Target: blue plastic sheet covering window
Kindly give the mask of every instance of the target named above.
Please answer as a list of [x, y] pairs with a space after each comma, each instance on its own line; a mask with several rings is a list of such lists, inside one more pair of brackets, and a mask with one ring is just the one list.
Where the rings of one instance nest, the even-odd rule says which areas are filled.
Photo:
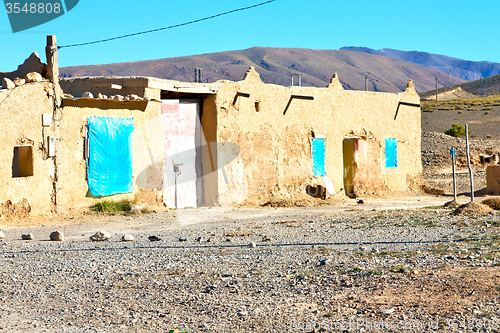
[[312, 148], [313, 170], [313, 175], [316, 176], [324, 176], [325, 174], [325, 139], [321, 138], [322, 139], [314, 138], [312, 140]]
[[397, 140], [394, 138], [386, 138], [385, 141], [385, 156], [386, 168], [393, 168], [398, 166], [397, 159]]
[[88, 117], [88, 124], [89, 152], [87, 174], [89, 189], [94, 196], [105, 196], [120, 193], [128, 193], [133, 191], [132, 176], [132, 134], [134, 127], [132, 118]]

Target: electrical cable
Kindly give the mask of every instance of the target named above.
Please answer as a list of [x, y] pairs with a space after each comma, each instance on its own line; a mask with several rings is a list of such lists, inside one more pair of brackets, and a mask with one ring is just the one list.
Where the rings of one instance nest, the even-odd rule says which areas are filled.
[[183, 26], [196, 23], [229, 14], [240, 11], [246, 10], [267, 4], [278, 0], [270, 0], [265, 2], [264, 2], [253, 5], [252, 6], [244, 7], [221, 13], [214, 15], [191, 21], [166, 27], [149, 30], [110, 38], [88, 42], [68, 45], [57, 46], [58, 49], [72, 47], [89, 45], [104, 42], [110, 41], [133, 36], [150, 33]]

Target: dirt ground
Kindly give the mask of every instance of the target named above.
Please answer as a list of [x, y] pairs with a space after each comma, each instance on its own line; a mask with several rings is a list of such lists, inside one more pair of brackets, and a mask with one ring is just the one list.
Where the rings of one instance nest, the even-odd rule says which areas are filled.
[[459, 110], [437, 110], [433, 112], [422, 112], [421, 124], [422, 124], [422, 132], [436, 132], [443, 133], [447, 130], [450, 129], [452, 124], [455, 123], [462, 125], [469, 124], [469, 127], [471, 138], [479, 139], [500, 138], [500, 106], [494, 106], [492, 110], [488, 110], [487, 114], [482, 110], [482, 106], [474, 106], [474, 111], [462, 110], [460, 115]]
[[[497, 152], [496, 137], [500, 137], [500, 110], [495, 109], [488, 115], [474, 111], [450, 117], [453, 111], [436, 111], [422, 116], [422, 158], [424, 166], [424, 184], [444, 192], [440, 195], [416, 194], [387, 198], [363, 198], [363, 204], [351, 199], [289, 205], [285, 203], [270, 204], [266, 207], [202, 208], [191, 210], [169, 210], [154, 207], [151, 214], [127, 215], [97, 215], [89, 214], [45, 218], [1, 219], [0, 223], [7, 236], [1, 243], [4, 247], [4, 264], [38, 253], [35, 242], [30, 248], [19, 239], [22, 232], [48, 236], [51, 231], [58, 230], [65, 232], [69, 248], [89, 243], [88, 236], [99, 230], [107, 230], [115, 239], [126, 233], [138, 238], [153, 234], [173, 235], [160, 249], [172, 249], [183, 252], [183, 245], [174, 238], [186, 234], [190, 240], [200, 229], [207, 235], [216, 235], [217, 240], [211, 248], [200, 247], [197, 251], [203, 251], [215, 258], [223, 258], [230, 251], [244, 251], [249, 238], [241, 237], [240, 243], [223, 241], [229, 230], [243, 230], [251, 225], [257, 228], [269, 225], [272, 241], [258, 243], [258, 247], [288, 247], [292, 250], [282, 258], [262, 253], [254, 259], [256, 263], [263, 262], [259, 258], [267, 256], [278, 263], [262, 263], [269, 276], [251, 279], [248, 289], [265, 280], [271, 286], [287, 286], [293, 294], [306, 281], [298, 279], [299, 272], [311, 280], [307, 283], [308, 293], [314, 293], [314, 300], [305, 301], [292, 296], [289, 301], [259, 289], [249, 299], [266, 296], [276, 300], [271, 317], [234, 315], [224, 323], [226, 313], [220, 314], [221, 325], [190, 328], [189, 332], [217, 332], [230, 330], [234, 332], [268, 332], [401, 331], [433, 332], [439, 330], [500, 332], [500, 244], [497, 236], [500, 231], [500, 218], [495, 212], [482, 216], [451, 216], [453, 209], [443, 209], [443, 204], [452, 199], [451, 162], [448, 151], [452, 147], [456, 148], [460, 159], [457, 165], [459, 203], [468, 203], [470, 191], [469, 175], [463, 159], [464, 140], [448, 137], [440, 134], [454, 122], [470, 121], [473, 134], [471, 145], [474, 156], [474, 191], [479, 202], [489, 197], [485, 192], [485, 172], [477, 163], [477, 154]], [[328, 243], [328, 232], [307, 242], [296, 239], [300, 233], [313, 233], [308, 223], [321, 230], [354, 233], [358, 230], [407, 235], [408, 244], [422, 240], [415, 226], [449, 230], [449, 238], [459, 231], [467, 230], [468, 236], [448, 241], [449, 248], [422, 245], [418, 250], [372, 252], [368, 249], [343, 252], [337, 249], [338, 243]], [[173, 315], [205, 320], [199, 311], [190, 313], [189, 307], [163, 304], [172, 313], [154, 319], [171, 323], [166, 326], [156, 326], [138, 321], [107, 327], [88, 320], [86, 326], [78, 326], [79, 317], [70, 318], [71, 331], [128, 332], [164, 331], [174, 323]], [[15, 292], [15, 283], [0, 293], [0, 317], [19, 321], [21, 327], [11, 324], [0, 324], [0, 331], [69, 331], [46, 326], [31, 326], [34, 320], [23, 319], [9, 303], [9, 291]], [[279, 263], [296, 255], [302, 256], [304, 252], [343, 259], [334, 266], [325, 265], [321, 272], [317, 272], [318, 264], [306, 260], [296, 265], [296, 277], [286, 274], [274, 274], [285, 269]], [[158, 272], [153, 278], [181, 294], [187, 293], [185, 283], [200, 281], [181, 272], [173, 275]], [[157, 285], [150, 285], [147, 273], [142, 273], [145, 281], [129, 282], [123, 290], [145, 290], [153, 295], [158, 292]], [[236, 295], [225, 293], [215, 306], [205, 304], [204, 311], [216, 313]], [[287, 230], [299, 233], [282, 242], [277, 241], [279, 230], [276, 225], [286, 221]], [[376, 327], [377, 323], [410, 323], [410, 328]], [[224, 284], [226, 280], [218, 273], [209, 278], [208, 282]], [[137, 251], [157, 251], [148, 243], [139, 243]], [[371, 269], [357, 267], [378, 261], [389, 261]], [[358, 327], [347, 326], [354, 320], [363, 324]], [[189, 244], [184, 251], [191, 251], [198, 245]], [[116, 239], [112, 251], [120, 251]], [[54, 313], [64, 311], [53, 304]], [[335, 329], [333, 322], [347, 325]], [[129, 307], [142, 307], [130, 300]], [[208, 260], [197, 252], [189, 254]], [[57, 257], [57, 250], [46, 252]], [[82, 284], [80, 289], [90, 288], [88, 284]], [[251, 234], [256, 235], [261, 229], [254, 229]], [[412, 221], [410, 225], [405, 224], [406, 218]]]

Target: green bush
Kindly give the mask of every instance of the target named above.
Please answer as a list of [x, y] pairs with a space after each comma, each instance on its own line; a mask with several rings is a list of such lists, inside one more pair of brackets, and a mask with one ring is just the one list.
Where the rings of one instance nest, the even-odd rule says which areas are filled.
[[[452, 124], [452, 125], [451, 129], [445, 131], [444, 133], [447, 135], [449, 135], [455, 137], [459, 137], [465, 136], [465, 126], [457, 124]], [[470, 130], [469, 133], [470, 135]]]
[[132, 207], [132, 203], [131, 200], [125, 199], [119, 201], [103, 200], [91, 206], [91, 209], [96, 212], [109, 213], [119, 213], [126, 212], [130, 211]]

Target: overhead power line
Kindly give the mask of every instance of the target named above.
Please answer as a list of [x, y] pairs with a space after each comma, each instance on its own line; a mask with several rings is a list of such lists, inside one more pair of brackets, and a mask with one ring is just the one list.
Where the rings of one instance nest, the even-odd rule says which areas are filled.
[[165, 30], [174, 28], [188, 25], [200, 22], [222, 16], [241, 11], [250, 9], [270, 3], [277, 0], [270, 0], [250, 6], [236, 9], [229, 11], [206, 17], [199, 19], [183, 23], [155, 29], [134, 33], [105, 39], [88, 42], [68, 45], [58, 46], [58, 49], [72, 47], [88, 45], [120, 39], [134, 36], [144, 34]]

